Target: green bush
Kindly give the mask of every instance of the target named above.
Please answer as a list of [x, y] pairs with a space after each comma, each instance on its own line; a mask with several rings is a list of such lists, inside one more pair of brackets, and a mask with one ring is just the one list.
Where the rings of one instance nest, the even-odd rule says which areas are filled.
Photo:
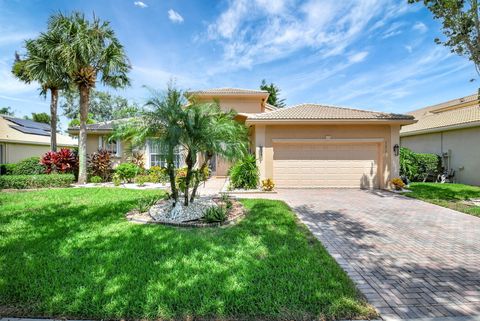
[[406, 148], [402, 147], [400, 150], [400, 175], [407, 177], [411, 181], [423, 181], [430, 175], [438, 175], [441, 171], [441, 159], [437, 154], [416, 153]]
[[31, 175], [44, 174], [46, 169], [45, 166], [40, 163], [40, 157], [31, 157], [23, 160], [17, 163], [14, 167], [12, 171], [12, 175]]
[[102, 177], [98, 176], [93, 176], [90, 178], [90, 182], [93, 183], [97, 184], [102, 183], [103, 179], [102, 181]]
[[12, 175], [17, 165], [13, 163], [9, 164], [0, 164], [0, 175]]
[[204, 220], [209, 223], [220, 222], [224, 222], [227, 218], [227, 210], [225, 207], [221, 206], [212, 206], [207, 209], [204, 216]]
[[164, 183], [168, 182], [169, 177], [166, 169], [159, 166], [152, 166], [149, 170], [150, 181], [153, 183]]
[[112, 181], [115, 187], [116, 186], [120, 186], [122, 181], [119, 175], [115, 173], [112, 177]]
[[150, 175], [137, 175], [134, 180], [135, 183], [139, 186], [144, 186], [145, 184], [146, 183], [151, 181], [151, 179]]
[[118, 174], [119, 178], [124, 181], [131, 182], [133, 179], [141, 170], [138, 166], [132, 163], [123, 163], [119, 165], [115, 168], [115, 173]]
[[38, 188], [61, 187], [67, 187], [75, 181], [75, 178], [73, 174], [41, 174], [39, 175], [4, 175], [0, 176], [0, 189], [23, 189]]
[[236, 163], [230, 170], [229, 174], [231, 187], [235, 188], [252, 189], [258, 188], [257, 187], [259, 179], [259, 171], [257, 166], [255, 157], [252, 155], [248, 155], [246, 158]]

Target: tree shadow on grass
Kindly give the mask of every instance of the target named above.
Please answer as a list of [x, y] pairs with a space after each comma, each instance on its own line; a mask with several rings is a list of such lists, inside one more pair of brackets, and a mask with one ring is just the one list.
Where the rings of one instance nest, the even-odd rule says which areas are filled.
[[112, 204], [105, 200], [93, 206], [64, 201], [61, 208], [39, 207], [35, 213], [28, 213], [6, 223], [11, 225], [9, 232], [20, 234], [0, 244], [2, 259], [0, 263], [0, 306], [7, 307], [10, 315], [47, 316], [58, 316], [74, 318], [186, 318], [190, 317], [210, 318], [285, 319], [347, 318], [372, 316], [372, 311], [363, 303], [358, 301], [355, 289], [348, 278], [318, 242], [312, 242], [304, 230], [298, 226], [293, 215], [285, 204], [275, 201], [245, 201], [250, 211], [249, 215], [237, 225], [229, 228], [185, 229], [154, 225], [135, 225], [124, 221], [123, 214], [136, 203], [134, 197], [127, 201], [119, 201]]

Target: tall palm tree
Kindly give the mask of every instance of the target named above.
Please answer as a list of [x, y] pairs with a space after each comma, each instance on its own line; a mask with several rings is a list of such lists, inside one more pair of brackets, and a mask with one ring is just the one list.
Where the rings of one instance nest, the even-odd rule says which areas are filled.
[[56, 142], [58, 98], [59, 91], [68, 87], [69, 81], [64, 67], [52, 54], [52, 50], [59, 45], [60, 37], [52, 31], [46, 33], [42, 33], [38, 38], [25, 41], [26, 55], [22, 58], [16, 52], [12, 73], [19, 79], [27, 83], [38, 82], [41, 87], [41, 93], [45, 98], [49, 91], [51, 98], [50, 104], [51, 128], [51, 135], [50, 148], [53, 152], [57, 150], [57, 140]]
[[95, 87], [98, 80], [104, 85], [116, 88], [122, 88], [131, 84], [127, 75], [131, 67], [123, 47], [108, 22], [103, 22], [94, 16], [91, 22], [81, 13], [75, 12], [69, 16], [60, 13], [50, 17], [48, 25], [50, 30], [61, 37], [60, 44], [53, 49], [52, 54], [64, 67], [73, 84], [77, 87], [80, 97], [79, 165], [78, 183], [86, 183], [87, 176], [86, 169], [87, 162], [86, 143], [86, 125], [88, 117], [89, 101], [90, 90]]

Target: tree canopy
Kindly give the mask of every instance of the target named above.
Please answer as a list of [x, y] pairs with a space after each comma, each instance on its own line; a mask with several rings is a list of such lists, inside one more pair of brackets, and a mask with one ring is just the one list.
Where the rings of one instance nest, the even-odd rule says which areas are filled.
[[280, 95], [281, 89], [273, 83], [267, 84], [267, 83], [265, 79], [263, 79], [260, 85], [260, 89], [269, 92], [269, 96], [267, 102], [267, 103], [277, 107], [282, 108], [286, 106], [285, 101], [285, 99], [280, 98]]
[[0, 107], [0, 115], [13, 116], [14, 116], [14, 112], [12, 108], [8, 106], [4, 107]]
[[477, 72], [480, 76], [480, 24], [478, 0], [407, 0], [411, 3], [422, 2], [432, 13], [434, 17], [442, 22], [442, 31], [446, 38], [445, 40], [435, 39], [435, 42], [450, 48], [453, 53], [466, 57], [474, 63]]
[[40, 113], [32, 113], [31, 116], [26, 116], [23, 118], [37, 122], [48, 124], [50, 125], [51, 123], [51, 116], [48, 114], [44, 112]]
[[[90, 120], [99, 122], [131, 117], [140, 115], [141, 108], [138, 104], [130, 102], [126, 98], [93, 89], [90, 92], [89, 108]], [[78, 91], [69, 90], [62, 92], [60, 99], [60, 106], [63, 111], [63, 115], [72, 120], [79, 117], [80, 106], [79, 103], [79, 95]]]

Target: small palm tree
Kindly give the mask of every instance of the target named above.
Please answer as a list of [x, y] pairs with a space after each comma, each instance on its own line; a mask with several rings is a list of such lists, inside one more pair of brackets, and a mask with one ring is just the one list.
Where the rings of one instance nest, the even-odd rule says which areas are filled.
[[52, 50], [52, 54], [64, 67], [71, 81], [78, 89], [80, 96], [80, 121], [79, 144], [79, 183], [86, 183], [87, 176], [86, 169], [87, 162], [86, 143], [86, 125], [88, 117], [89, 101], [90, 90], [95, 87], [97, 81], [114, 88], [122, 88], [130, 84], [127, 74], [131, 68], [123, 47], [108, 22], [103, 22], [94, 16], [92, 21], [87, 20], [82, 13], [76, 12], [69, 16], [58, 13], [49, 19], [49, 30], [60, 37], [60, 44]]
[[56, 134], [57, 128], [57, 119], [58, 99], [59, 91], [68, 87], [69, 81], [64, 67], [52, 54], [52, 50], [59, 45], [60, 40], [57, 34], [50, 32], [40, 34], [38, 38], [25, 41], [26, 55], [22, 58], [16, 53], [15, 58], [15, 62], [12, 69], [12, 73], [19, 79], [27, 83], [38, 82], [41, 87], [41, 93], [45, 98], [49, 91], [51, 98], [50, 105], [50, 115], [51, 135], [50, 148], [53, 152], [57, 150]]
[[170, 84], [165, 94], [161, 94], [150, 89], [152, 95], [145, 105], [146, 109], [142, 113], [141, 117], [132, 119], [127, 122], [119, 122], [116, 126], [115, 131], [111, 138], [122, 139], [129, 141], [133, 147], [142, 146], [150, 139], [156, 139], [165, 150], [167, 170], [171, 187], [171, 196], [175, 203], [178, 201], [178, 191], [175, 180], [175, 149], [181, 145], [181, 139], [184, 134], [183, 120], [184, 116], [183, 106], [187, 103], [183, 92], [174, 88], [172, 84]]

